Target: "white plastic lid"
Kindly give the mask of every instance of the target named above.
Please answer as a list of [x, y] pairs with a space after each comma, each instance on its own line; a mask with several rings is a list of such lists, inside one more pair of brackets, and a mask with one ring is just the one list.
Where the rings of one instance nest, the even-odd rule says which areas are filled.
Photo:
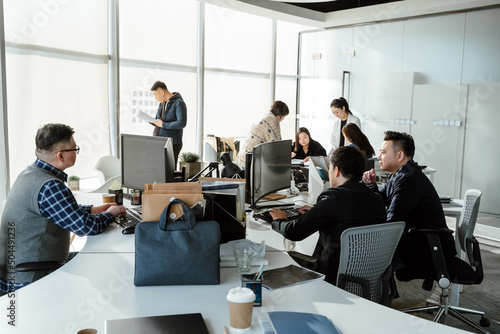
[[227, 300], [236, 303], [244, 303], [253, 302], [256, 298], [254, 293], [251, 289], [247, 288], [239, 287], [235, 287], [237, 288], [230, 289], [227, 295]]

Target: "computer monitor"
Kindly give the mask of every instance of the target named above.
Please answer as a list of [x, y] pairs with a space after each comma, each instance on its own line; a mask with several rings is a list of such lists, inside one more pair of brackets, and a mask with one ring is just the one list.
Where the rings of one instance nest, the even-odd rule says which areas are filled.
[[121, 157], [122, 179], [123, 186], [130, 189], [135, 189], [144, 190], [144, 184], [158, 182], [156, 183], [174, 182], [174, 176], [175, 168], [172, 138], [168, 137], [147, 136], [127, 134], [121, 134]]
[[290, 187], [291, 183], [291, 154], [292, 140], [280, 140], [261, 144], [254, 147], [251, 160], [250, 173], [246, 173], [246, 177], [250, 176], [250, 194], [251, 206], [253, 209], [257, 208], [257, 204], [261, 199], [267, 195]]

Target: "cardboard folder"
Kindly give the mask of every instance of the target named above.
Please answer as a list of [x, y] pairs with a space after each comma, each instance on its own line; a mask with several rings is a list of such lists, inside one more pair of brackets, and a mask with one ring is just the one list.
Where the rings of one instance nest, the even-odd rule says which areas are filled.
[[[203, 203], [203, 196], [200, 183], [174, 183], [152, 184], [145, 184], [145, 191], [142, 197], [142, 221], [159, 221], [163, 211], [170, 202], [173, 197], [181, 200], [190, 208], [194, 206], [198, 203]], [[177, 219], [179, 217], [183, 214], [181, 205], [175, 205], [172, 209]]]
[[146, 184], [144, 185], [144, 189], [145, 191], [150, 190], [180, 190], [199, 191], [201, 194], [202, 188], [201, 183], [197, 182], [176, 182], [174, 183], [162, 183]]

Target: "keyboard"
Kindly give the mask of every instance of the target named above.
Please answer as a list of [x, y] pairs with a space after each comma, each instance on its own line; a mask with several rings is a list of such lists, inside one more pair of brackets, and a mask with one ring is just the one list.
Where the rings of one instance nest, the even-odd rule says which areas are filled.
[[115, 218], [115, 222], [124, 229], [128, 227], [134, 227], [139, 223], [142, 221], [142, 215], [136, 211], [128, 208], [126, 210], [127, 213], [125, 217], [119, 215]]
[[[301, 214], [299, 212], [300, 207], [290, 207], [292, 208], [287, 208], [281, 209], [285, 212], [288, 221], [295, 220], [299, 218]], [[253, 216], [254, 218], [263, 220], [268, 223], [271, 223], [273, 220], [269, 212], [272, 210], [265, 210], [267, 211], [259, 212], [254, 212]]]
[[215, 190], [230, 189], [238, 188], [240, 183], [227, 181], [211, 180], [201, 180], [200, 183], [202, 186], [202, 190], [205, 191]]

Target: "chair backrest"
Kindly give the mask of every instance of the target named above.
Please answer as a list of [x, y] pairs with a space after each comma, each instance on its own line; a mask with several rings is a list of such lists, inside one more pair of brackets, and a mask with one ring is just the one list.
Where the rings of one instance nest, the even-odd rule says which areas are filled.
[[474, 189], [470, 189], [466, 191], [461, 216], [458, 224], [457, 233], [461, 248], [466, 254], [470, 264], [474, 264], [472, 257], [472, 251], [470, 248], [468, 241], [473, 235], [479, 210], [480, 200], [482, 194], [481, 191]]
[[2, 216], [3, 214], [3, 210], [7, 200], [5, 199], [3, 199], [0, 203], [0, 220]]
[[[358, 227], [346, 229], [341, 236], [341, 249], [338, 275], [343, 274], [360, 278], [369, 281], [370, 288], [371, 300], [379, 303], [383, 300], [382, 285], [382, 276], [390, 265], [395, 251], [405, 226], [405, 222], [392, 222], [387, 223]], [[358, 284], [351, 282], [347, 282], [345, 286], [345, 290], [359, 296], [363, 296], [362, 287]]]
[[121, 174], [121, 164], [120, 160], [116, 157], [112, 156], [104, 156], [100, 158], [96, 164], [95, 168], [103, 174], [104, 178], [103, 182], [107, 181], [113, 177], [122, 175]]
[[107, 193], [110, 187], [115, 181], [121, 184], [121, 176], [117, 175], [119, 176], [115, 176], [109, 179], [103, 184], [96, 189], [87, 192], [92, 193]]

